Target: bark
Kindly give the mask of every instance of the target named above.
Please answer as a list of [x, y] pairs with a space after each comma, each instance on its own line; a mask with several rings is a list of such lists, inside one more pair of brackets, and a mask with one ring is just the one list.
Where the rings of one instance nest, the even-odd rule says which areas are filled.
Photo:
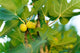
[[27, 39], [28, 29], [25, 33], [25, 45], [27, 48], [28, 45], [28, 40]]
[[45, 53], [48, 53], [48, 49], [46, 44], [45, 47]]

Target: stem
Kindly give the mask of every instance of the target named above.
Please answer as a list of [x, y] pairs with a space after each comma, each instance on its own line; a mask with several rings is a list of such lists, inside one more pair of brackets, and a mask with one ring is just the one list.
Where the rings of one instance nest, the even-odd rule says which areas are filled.
[[42, 44], [40, 47], [40, 53], [44, 53]]
[[32, 19], [32, 16], [31, 16], [28, 22]]
[[25, 33], [25, 45], [27, 48], [28, 44], [27, 46], [28, 42], [27, 37], [28, 31], [28, 29]]
[[50, 25], [54, 23], [56, 21], [61, 17], [61, 14], [58, 18], [49, 24]]
[[47, 25], [48, 25], [48, 20], [45, 20]]
[[25, 24], [25, 23], [19, 16], [19, 20]]
[[[40, 13], [38, 11], [38, 16], [37, 27], [40, 27]], [[40, 53], [44, 53], [42, 45], [40, 47]], [[40, 39], [40, 37], [39, 32], [37, 30], [37, 34]]]
[[74, 41], [69, 41], [69, 42], [57, 44], [58, 45], [52, 45], [55, 46], [59, 46], [68, 44], [73, 42]]
[[34, 39], [32, 37], [30, 31], [29, 33], [29, 29], [28, 32], [30, 36], [30, 37], [34, 42]]
[[38, 16], [37, 27], [40, 27], [40, 15], [38, 11]]
[[37, 34], [40, 39], [40, 37], [39, 32], [37, 30]]
[[[40, 15], [38, 11], [38, 17], [37, 26], [35, 27], [40, 27]], [[37, 30], [37, 34], [40, 39], [40, 37], [39, 32]]]
[[48, 48], [46, 44], [45, 47], [45, 53], [48, 53]]

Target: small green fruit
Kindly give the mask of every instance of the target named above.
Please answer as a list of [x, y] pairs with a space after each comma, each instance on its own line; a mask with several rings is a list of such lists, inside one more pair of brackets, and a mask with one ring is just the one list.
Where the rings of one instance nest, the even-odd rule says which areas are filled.
[[74, 48], [74, 45], [70, 44], [69, 46], [71, 49]]
[[21, 24], [20, 26], [20, 30], [23, 32], [24, 32], [28, 29], [27, 28], [26, 24]]
[[67, 49], [71, 48], [69, 49], [71, 49], [75, 46], [71, 44], [64, 47]]
[[36, 23], [34, 23], [30, 21], [28, 22], [27, 22], [26, 26], [31, 29], [37, 28], [36, 27]]

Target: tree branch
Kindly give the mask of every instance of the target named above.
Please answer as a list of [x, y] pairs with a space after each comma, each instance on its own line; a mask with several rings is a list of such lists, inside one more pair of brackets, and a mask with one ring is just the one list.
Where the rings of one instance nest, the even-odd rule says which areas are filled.
[[[40, 13], [38, 11], [38, 17], [37, 26], [35, 27], [40, 27]], [[37, 30], [37, 34], [40, 39], [40, 37], [39, 32]]]
[[27, 48], [28, 44], [27, 36], [28, 32], [28, 28], [27, 31], [25, 33], [25, 45]]
[[34, 42], [34, 39], [32, 37], [30, 31], [29, 33], [29, 29], [28, 32], [30, 36], [30, 37]]
[[40, 47], [40, 53], [44, 53], [42, 44]]

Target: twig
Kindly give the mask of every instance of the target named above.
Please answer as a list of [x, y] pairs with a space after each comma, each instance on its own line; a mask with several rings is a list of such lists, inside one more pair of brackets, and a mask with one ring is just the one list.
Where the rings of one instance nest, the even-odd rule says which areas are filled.
[[19, 17], [18, 17], [20, 21], [22, 21], [25, 25], [25, 22]]
[[50, 25], [54, 23], [56, 21], [61, 17], [61, 14], [58, 18], [49, 24]]
[[31, 16], [28, 22], [32, 19], [32, 16]]
[[68, 41], [70, 42], [61, 43], [56, 45], [52, 45], [55, 46], [59, 46], [68, 44], [74, 42], [72, 41]]
[[40, 53], [44, 53], [42, 45], [40, 47]]
[[31, 35], [28, 29], [28, 32], [30, 36], [30, 37], [34, 42], [34, 40]]
[[[38, 19], [36, 27], [40, 27], [40, 15], [38, 11]], [[40, 37], [39, 32], [37, 30], [37, 34], [40, 39]]]
[[38, 11], [38, 16], [37, 27], [40, 27], [40, 15]]
[[45, 53], [48, 53], [48, 49], [46, 44], [45, 47]]
[[25, 33], [25, 45], [27, 48], [28, 45], [28, 40], [27, 39], [28, 29]]

